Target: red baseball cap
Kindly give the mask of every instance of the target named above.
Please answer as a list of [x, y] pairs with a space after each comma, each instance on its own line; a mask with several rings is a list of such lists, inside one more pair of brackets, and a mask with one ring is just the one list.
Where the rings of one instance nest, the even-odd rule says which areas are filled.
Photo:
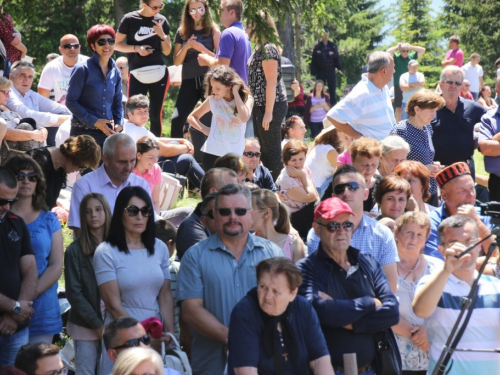
[[337, 197], [333, 197], [325, 200], [320, 203], [316, 208], [314, 214], [314, 220], [315, 222], [318, 218], [322, 218], [326, 220], [330, 220], [343, 213], [348, 213], [354, 216], [356, 216], [351, 209], [349, 205]]

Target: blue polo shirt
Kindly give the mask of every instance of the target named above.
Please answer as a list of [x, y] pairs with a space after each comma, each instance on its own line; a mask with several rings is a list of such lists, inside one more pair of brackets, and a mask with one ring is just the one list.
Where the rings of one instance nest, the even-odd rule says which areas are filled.
[[229, 66], [235, 70], [245, 82], [248, 85], [248, 73], [247, 62], [251, 55], [251, 47], [250, 42], [243, 28], [242, 22], [238, 21], [233, 23], [230, 27], [224, 30], [221, 35], [217, 52], [215, 57], [217, 58], [221, 57], [230, 59], [230, 63]]
[[474, 138], [474, 126], [480, 122], [481, 118], [486, 111], [483, 107], [475, 102], [459, 97], [457, 107], [454, 113], [445, 106], [441, 109], [437, 111], [436, 117], [430, 122], [433, 130], [432, 141], [435, 151], [434, 161], [438, 161], [447, 166], [457, 162], [464, 161], [473, 157], [475, 147]]
[[[225, 246], [217, 233], [191, 247], [183, 256], [178, 277], [179, 301], [190, 299], [203, 299], [203, 307], [216, 317], [218, 321], [228, 327], [233, 307], [257, 284], [256, 273], [256, 266], [264, 259], [284, 256], [283, 251], [275, 244], [265, 239], [249, 234], [245, 249], [238, 262], [233, 255]], [[226, 354], [224, 350], [224, 344], [206, 337], [193, 330], [193, 338], [191, 354], [191, 363], [194, 374], [201, 375], [223, 374], [226, 362]]]
[[250, 181], [258, 186], [263, 189], [268, 189], [276, 193], [277, 189], [269, 169], [265, 167], [260, 163], [254, 171], [253, 180], [246, 179], [245, 181]]
[[[500, 132], [500, 107], [489, 111], [481, 117], [481, 122], [480, 131], [478, 139], [479, 141], [490, 140], [498, 133]], [[485, 169], [488, 173], [492, 173], [500, 177], [500, 156], [494, 157], [488, 156], [484, 156], [484, 161]]]

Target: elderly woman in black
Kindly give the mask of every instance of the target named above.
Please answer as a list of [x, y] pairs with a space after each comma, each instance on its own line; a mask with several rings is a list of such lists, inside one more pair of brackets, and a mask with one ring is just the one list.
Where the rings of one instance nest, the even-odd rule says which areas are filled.
[[298, 288], [302, 282], [301, 272], [292, 261], [286, 258], [270, 258], [260, 262], [257, 268], [257, 287], [252, 289], [233, 309], [229, 325], [228, 346], [229, 351], [228, 364], [228, 375], [275, 374], [279, 375], [306, 374], [311, 370], [314, 375], [333, 375], [334, 373], [325, 340], [321, 330], [317, 315], [312, 306], [303, 296], [297, 296]]

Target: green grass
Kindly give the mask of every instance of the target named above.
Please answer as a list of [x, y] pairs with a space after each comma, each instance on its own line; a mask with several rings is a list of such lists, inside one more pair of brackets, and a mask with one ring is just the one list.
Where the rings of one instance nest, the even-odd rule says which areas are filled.
[[480, 152], [476, 150], [474, 155], [475, 167], [477, 176], [478, 175], [482, 175], [487, 176], [489, 177], [489, 173], [486, 172], [484, 168], [484, 157]]

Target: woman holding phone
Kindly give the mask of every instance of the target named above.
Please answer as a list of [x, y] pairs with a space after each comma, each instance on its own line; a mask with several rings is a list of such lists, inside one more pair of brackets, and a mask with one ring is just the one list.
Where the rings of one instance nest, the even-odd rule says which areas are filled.
[[169, 85], [169, 74], [163, 56], [167, 56], [171, 53], [170, 26], [168, 20], [159, 12], [166, 6], [161, 0], [142, 0], [140, 10], [125, 14], [119, 24], [116, 36], [116, 51], [127, 53], [130, 71], [128, 97], [139, 94], [148, 95], [149, 91], [151, 131], [157, 137], [162, 137], [162, 114], [163, 104]]

